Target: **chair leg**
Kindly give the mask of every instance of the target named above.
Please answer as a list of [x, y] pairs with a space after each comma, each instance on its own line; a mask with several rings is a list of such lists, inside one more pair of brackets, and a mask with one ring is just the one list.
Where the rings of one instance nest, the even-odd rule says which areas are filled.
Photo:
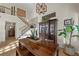
[[57, 56], [59, 56], [59, 49], [57, 49]]
[[59, 56], [59, 47], [57, 47], [57, 52], [56, 56]]

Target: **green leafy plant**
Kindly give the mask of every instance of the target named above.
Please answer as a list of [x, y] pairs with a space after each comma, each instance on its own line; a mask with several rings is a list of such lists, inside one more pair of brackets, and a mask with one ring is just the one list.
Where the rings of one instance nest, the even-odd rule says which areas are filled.
[[32, 29], [31, 32], [31, 38], [34, 39], [37, 37], [37, 30], [36, 29]]
[[[72, 36], [73, 31], [75, 30], [74, 25], [69, 25], [65, 26], [64, 30], [59, 33], [59, 37], [60, 36], [64, 35], [63, 36], [66, 40], [68, 36], [68, 34], [70, 34], [69, 37], [70, 35], [69, 41], [69, 45], [71, 45], [71, 38], [74, 37], [79, 37], [79, 35], [74, 35]], [[76, 28], [79, 33], [79, 25], [75, 25]]]
[[[75, 25], [77, 29], [78, 34], [79, 32], [79, 25]], [[79, 35], [74, 35], [71, 37], [78, 37], [79, 39]]]

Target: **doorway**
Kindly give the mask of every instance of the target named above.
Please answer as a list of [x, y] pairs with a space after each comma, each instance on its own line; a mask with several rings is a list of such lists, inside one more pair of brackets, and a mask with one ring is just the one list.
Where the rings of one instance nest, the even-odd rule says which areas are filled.
[[14, 22], [10, 22], [6, 21], [5, 26], [5, 40], [13, 40], [15, 37], [15, 23]]

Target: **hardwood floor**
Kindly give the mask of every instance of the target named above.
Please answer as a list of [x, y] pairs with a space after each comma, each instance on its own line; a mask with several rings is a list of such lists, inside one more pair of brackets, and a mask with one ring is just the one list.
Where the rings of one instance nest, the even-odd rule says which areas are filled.
[[12, 49], [14, 50], [11, 50], [7, 52], [0, 54], [0, 56], [16, 56], [16, 49]]
[[7, 38], [9, 39], [4, 42], [0, 43], [0, 56], [15, 56], [16, 54], [16, 49], [15, 49], [17, 45], [18, 47], [18, 41], [13, 37], [9, 37], [11, 38]]
[[10, 43], [14, 41], [15, 41], [17, 40], [13, 37], [9, 37], [9, 38], [5, 40], [5, 41], [0, 43], [0, 48], [2, 48], [6, 46]]
[[63, 49], [61, 47], [59, 50], [59, 56], [67, 56], [67, 55], [63, 53]]

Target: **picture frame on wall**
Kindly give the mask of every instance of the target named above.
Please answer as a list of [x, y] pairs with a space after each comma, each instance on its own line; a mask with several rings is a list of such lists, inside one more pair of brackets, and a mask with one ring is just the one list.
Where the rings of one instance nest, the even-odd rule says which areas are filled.
[[22, 9], [18, 8], [17, 9], [17, 16], [24, 17], [26, 17], [26, 11]]
[[75, 22], [71, 19], [68, 19], [64, 20], [64, 26], [73, 24]]

